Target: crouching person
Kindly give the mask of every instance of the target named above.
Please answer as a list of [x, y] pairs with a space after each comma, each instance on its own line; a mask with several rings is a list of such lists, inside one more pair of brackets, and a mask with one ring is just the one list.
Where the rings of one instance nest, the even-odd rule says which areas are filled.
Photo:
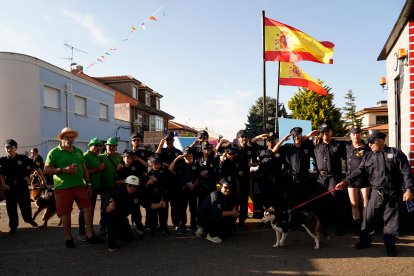
[[143, 193], [140, 186], [140, 182], [138, 176], [131, 175], [126, 178], [125, 182], [125, 186], [120, 186], [114, 191], [107, 204], [106, 208], [107, 230], [107, 248], [110, 252], [118, 250], [117, 249], [115, 241], [117, 237], [123, 241], [130, 242], [133, 240], [133, 236], [130, 224], [128, 218], [130, 214], [133, 221], [138, 221], [138, 216], [140, 219], [140, 206], [144, 207], [143, 198]]
[[221, 243], [222, 239], [230, 236], [234, 228], [236, 219], [239, 215], [239, 212], [237, 211], [234, 197], [231, 192], [232, 188], [232, 183], [226, 178], [222, 178], [219, 182], [221, 187], [220, 190], [210, 193], [200, 206], [198, 212], [198, 221], [199, 227], [197, 230], [197, 236], [201, 236], [203, 232], [207, 234], [206, 239], [214, 243]]

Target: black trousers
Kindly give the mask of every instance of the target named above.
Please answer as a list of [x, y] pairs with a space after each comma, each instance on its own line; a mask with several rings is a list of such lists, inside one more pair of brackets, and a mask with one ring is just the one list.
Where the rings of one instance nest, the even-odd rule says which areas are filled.
[[158, 224], [158, 220], [159, 220], [159, 224], [161, 229], [167, 229], [168, 213], [168, 203], [166, 208], [150, 209], [149, 207], [149, 212], [147, 216], [147, 220], [149, 224], [150, 228], [151, 231], [155, 230], [155, 229]]
[[121, 216], [114, 211], [115, 212], [107, 213], [106, 217], [107, 229], [107, 243], [108, 247], [112, 248], [115, 247], [116, 242], [116, 238], [118, 238], [123, 241], [127, 242], [131, 242], [133, 240], [133, 236], [129, 222], [127, 217]]
[[217, 237], [224, 238], [230, 236], [234, 227], [236, 219], [237, 218], [229, 217], [205, 216], [207, 217], [199, 217], [199, 221], [198, 223], [206, 232], [210, 234], [210, 236], [214, 237], [219, 236]]
[[250, 175], [245, 172], [245, 175], [238, 178], [237, 197], [237, 202], [239, 206], [239, 214], [240, 212], [239, 219], [239, 223], [244, 223], [247, 217], [248, 213], [248, 201], [249, 191], [250, 179]]
[[32, 221], [32, 213], [30, 197], [30, 192], [27, 183], [18, 183], [16, 184], [8, 184], [10, 188], [8, 191], [5, 191], [6, 199], [6, 206], [7, 212], [9, 219], [9, 225], [10, 229], [15, 229], [18, 227], [19, 223], [17, 206], [19, 206], [23, 219], [26, 223]]
[[186, 189], [180, 191], [179, 196], [179, 221], [180, 219], [179, 227], [185, 227], [185, 226], [187, 222], [187, 207], [189, 207], [190, 213], [190, 219], [191, 219], [190, 223], [191, 227], [196, 227], [197, 223], [197, 212], [198, 206], [197, 202], [198, 196], [196, 191], [194, 189], [193, 191]]

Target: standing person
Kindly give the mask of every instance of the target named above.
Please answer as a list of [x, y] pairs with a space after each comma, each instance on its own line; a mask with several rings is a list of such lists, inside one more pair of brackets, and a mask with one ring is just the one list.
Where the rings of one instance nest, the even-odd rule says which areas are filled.
[[131, 136], [131, 142], [132, 148], [131, 148], [134, 158], [134, 160], [138, 162], [140, 165], [138, 174], [143, 174], [147, 172], [148, 166], [148, 162], [147, 164], [148, 159], [152, 154], [152, 153], [142, 148], [142, 144], [141, 144], [143, 140], [142, 136], [138, 133], [133, 133]]
[[39, 176], [42, 185], [46, 185], [46, 181], [41, 169], [30, 159], [26, 156], [17, 153], [17, 147], [18, 145], [16, 141], [12, 139], [7, 139], [4, 144], [6, 156], [0, 158], [0, 182], [5, 194], [7, 212], [9, 219], [9, 233], [12, 234], [16, 232], [19, 222], [17, 208], [19, 206], [24, 221], [35, 227], [39, 226], [32, 218], [32, 213], [30, 197], [30, 193], [27, 180], [27, 169], [28, 167], [36, 171]]
[[[102, 187], [101, 202], [102, 206], [106, 206], [109, 198], [117, 186], [116, 180], [118, 177], [118, 171], [121, 167], [122, 159], [121, 155], [117, 152], [117, 148], [118, 144], [116, 138], [108, 138], [105, 144], [106, 149], [104, 153], [99, 156], [100, 162], [104, 164], [105, 169], [101, 173], [101, 183]], [[105, 218], [106, 216], [105, 212], [101, 212], [100, 231], [100, 235], [107, 235]]]
[[257, 165], [257, 156], [255, 151], [252, 146], [248, 145], [249, 140], [247, 134], [247, 130], [240, 130], [236, 133], [238, 144], [236, 147], [236, 157], [238, 160], [239, 167], [238, 182], [239, 185], [238, 190], [238, 203], [240, 207], [239, 226], [243, 227], [247, 217], [248, 209], [248, 199], [251, 182], [250, 167]]
[[[321, 141], [315, 145], [314, 152], [316, 161], [316, 165], [318, 173], [317, 181], [316, 194], [321, 194], [329, 190], [332, 190], [335, 186], [342, 178], [342, 159], [345, 160], [346, 156], [346, 151], [345, 144], [332, 138], [332, 129], [326, 124], [322, 124], [319, 129], [321, 137]], [[316, 211], [322, 222], [326, 227], [330, 224], [334, 224], [335, 228], [335, 235], [344, 235], [344, 223], [346, 211], [346, 194], [342, 191], [337, 190], [315, 202]]]
[[31, 155], [28, 157], [31, 159], [36, 163], [37, 163], [39, 167], [43, 172], [44, 166], [44, 161], [41, 155], [39, 155], [38, 150], [37, 148], [31, 148], [31, 152], [30, 150]]
[[[282, 185], [280, 177], [282, 168], [282, 163], [280, 158], [280, 154], [276, 154], [272, 151], [276, 144], [279, 135], [272, 133], [268, 134], [262, 134], [252, 138], [250, 141], [252, 146], [258, 153], [259, 162], [258, 171], [262, 180], [261, 190], [263, 201], [263, 205], [266, 209], [272, 206], [276, 207], [277, 202], [280, 204], [280, 199], [278, 202], [277, 198], [281, 193], [281, 189]], [[260, 140], [265, 141], [265, 145], [260, 145], [255, 142]]]
[[[67, 248], [74, 248], [75, 244], [72, 237], [71, 230], [71, 209], [75, 201], [79, 208], [83, 208], [86, 228], [86, 243], [103, 243], [104, 241], [94, 236], [93, 228], [92, 209], [92, 205], [90, 199], [92, 192], [92, 184], [90, 181], [88, 170], [85, 164], [84, 156], [82, 151], [74, 146], [74, 142], [78, 135], [78, 132], [73, 130], [66, 126], [57, 137], [61, 144], [50, 150], [46, 159], [44, 172], [53, 176], [55, 192], [57, 214], [62, 220], [64, 234], [66, 239], [65, 244]], [[84, 183], [85, 179], [86, 185]]]
[[[350, 135], [351, 141], [346, 142], [347, 162], [347, 171], [346, 175], [349, 176], [354, 170], [358, 169], [364, 155], [370, 151], [371, 151], [370, 147], [362, 140], [361, 132], [361, 128], [351, 127], [350, 130]], [[354, 220], [354, 224], [357, 229], [357, 232], [359, 232], [361, 227], [362, 222], [360, 213], [359, 198], [360, 193], [362, 194], [363, 204], [363, 209], [367, 205], [370, 192], [370, 185], [368, 179], [364, 176], [348, 184], [348, 193], [351, 205], [352, 215]]]
[[[101, 173], [105, 168], [105, 164], [100, 162], [99, 155], [101, 152], [102, 147], [102, 143], [97, 137], [93, 137], [88, 144], [89, 150], [84, 153], [85, 164], [89, 174], [92, 185], [91, 204], [92, 202], [92, 211], [91, 215], [93, 221], [95, 207], [98, 194], [102, 196], [101, 189]], [[78, 240], [82, 241], [86, 241], [86, 230], [84, 216], [84, 210], [80, 208], [79, 213], [79, 231]], [[102, 214], [103, 211], [102, 200], [100, 208]]]
[[195, 233], [197, 225], [197, 196], [197, 187], [199, 183], [200, 168], [195, 161], [191, 148], [188, 147], [183, 149], [183, 155], [180, 155], [170, 164], [169, 169], [171, 172], [176, 174], [179, 182], [180, 187], [179, 196], [179, 214], [180, 222], [179, 226], [177, 230], [177, 234], [184, 235], [186, 231], [187, 215], [187, 208], [189, 205], [191, 219], [190, 224], [190, 228], [193, 233]]
[[[307, 137], [315, 135], [316, 130], [307, 135], [303, 136], [303, 129], [300, 127], [295, 127], [290, 130], [290, 133], [280, 140], [272, 150], [276, 153], [279, 153], [283, 163], [282, 177], [283, 181], [283, 188], [281, 194], [283, 194], [284, 208], [287, 209], [293, 208], [302, 203], [306, 202], [309, 198], [312, 192], [312, 180], [310, 176], [310, 172], [311, 159], [315, 159], [314, 152], [314, 147], [311, 141], [309, 141]], [[290, 137], [294, 143], [289, 143], [283, 144], [284, 142], [289, 141]]]
[[376, 215], [382, 215], [384, 223], [383, 234], [384, 245], [386, 246], [386, 252], [388, 256], [396, 256], [396, 248], [395, 244], [399, 234], [399, 204], [401, 199], [404, 201], [411, 201], [413, 197], [414, 186], [409, 163], [405, 154], [397, 148], [389, 147], [385, 144], [385, 139], [386, 135], [380, 131], [374, 130], [369, 134], [368, 143], [372, 151], [363, 156], [360, 166], [335, 187], [337, 190], [345, 187], [352, 183], [362, 176], [367, 175], [372, 188], [371, 196], [365, 209], [359, 242], [354, 245], [358, 249], [365, 248], [371, 246], [371, 238], [370, 234], [375, 230], [375, 221]]
[[212, 149], [212, 145], [208, 143], [204, 143], [201, 147], [202, 147], [203, 154], [196, 160], [200, 167], [200, 171], [199, 194], [199, 203], [203, 202], [206, 197], [213, 191], [217, 190], [216, 185], [218, 180], [219, 166], [219, 156], [216, 156]]
[[[161, 159], [165, 166], [169, 167], [172, 162], [180, 155], [182, 155], [182, 151], [174, 147], [174, 132], [169, 132], [160, 142], [155, 154], [159, 154]], [[167, 188], [170, 200], [171, 210], [171, 218], [174, 228], [177, 229], [180, 223], [179, 212], [179, 202], [178, 198], [180, 189], [178, 180], [175, 174], [171, 173], [168, 169], [169, 177], [168, 175], [169, 183]]]
[[232, 186], [231, 182], [224, 178], [222, 178], [219, 182], [221, 189], [210, 193], [204, 201], [200, 205], [198, 213], [198, 223], [201, 228], [197, 229], [197, 235], [200, 236], [203, 231], [207, 234], [206, 239], [217, 244], [221, 243], [223, 238], [230, 236], [234, 227], [237, 216], [238, 217], [239, 213], [236, 208], [234, 197], [231, 196]]
[[206, 143], [208, 143], [209, 134], [208, 133], [206, 130], [200, 130], [197, 135], [197, 139], [188, 147], [192, 149], [192, 150], [194, 158], [198, 159], [199, 158], [203, 155], [202, 145]]

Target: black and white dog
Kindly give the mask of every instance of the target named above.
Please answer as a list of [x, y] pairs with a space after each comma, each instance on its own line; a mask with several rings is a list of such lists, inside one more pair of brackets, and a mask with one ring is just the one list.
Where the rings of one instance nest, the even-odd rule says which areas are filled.
[[314, 213], [307, 211], [301, 211], [291, 210], [287, 211], [275, 210], [272, 206], [264, 210], [264, 216], [262, 222], [266, 223], [270, 222], [272, 227], [275, 231], [276, 235], [276, 242], [272, 247], [283, 247], [286, 238], [289, 230], [293, 230], [301, 226], [305, 229], [310, 236], [314, 239], [315, 243], [314, 249], [319, 249], [320, 245], [320, 238], [321, 234], [328, 238], [328, 234], [322, 226], [318, 217]]

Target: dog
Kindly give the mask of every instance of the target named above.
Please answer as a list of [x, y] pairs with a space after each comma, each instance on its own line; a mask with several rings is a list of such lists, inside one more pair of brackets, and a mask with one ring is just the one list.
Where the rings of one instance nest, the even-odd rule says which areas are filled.
[[293, 210], [285, 211], [275, 210], [272, 206], [264, 210], [264, 216], [262, 220], [263, 223], [270, 223], [276, 234], [276, 242], [272, 247], [283, 247], [289, 230], [297, 230], [301, 225], [314, 240], [315, 244], [314, 249], [320, 249], [320, 240], [321, 234], [329, 239], [328, 234], [321, 224], [319, 219], [314, 213], [307, 211], [299, 211]]
[[[43, 228], [47, 226], [48, 220], [53, 217], [56, 213], [56, 206], [54, 190], [50, 188], [43, 188], [36, 185], [31, 191], [31, 200], [35, 203], [38, 208], [32, 217], [34, 221], [38, 215], [44, 210], [46, 211], [43, 213], [42, 220], [44, 221], [43, 225], [39, 226], [39, 228]], [[62, 224], [61, 219], [58, 225], [61, 226]]]

